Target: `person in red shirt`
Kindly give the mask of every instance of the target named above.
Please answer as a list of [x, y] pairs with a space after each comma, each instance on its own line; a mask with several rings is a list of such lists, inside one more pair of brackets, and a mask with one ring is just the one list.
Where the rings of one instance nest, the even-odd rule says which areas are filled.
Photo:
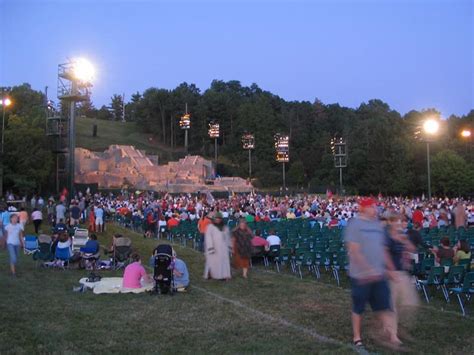
[[260, 236], [261, 232], [258, 230], [257, 230], [254, 237], [253, 237], [251, 242], [253, 247], [264, 247], [264, 248], [266, 251], [269, 247], [269, 242], [265, 239]]
[[179, 220], [174, 216], [170, 218], [167, 223], [169, 231], [170, 230], [173, 228], [178, 226], [179, 224]]
[[423, 223], [424, 216], [422, 210], [421, 212], [421, 207], [417, 207], [413, 214], [412, 219], [413, 224], [417, 224], [422, 225]]

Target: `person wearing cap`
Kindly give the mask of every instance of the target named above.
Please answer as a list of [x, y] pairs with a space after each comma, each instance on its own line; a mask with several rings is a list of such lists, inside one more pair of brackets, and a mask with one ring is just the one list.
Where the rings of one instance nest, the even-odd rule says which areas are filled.
[[363, 346], [361, 335], [361, 327], [362, 315], [365, 309], [366, 303], [370, 303], [372, 310], [378, 314], [382, 323], [383, 330], [388, 337], [389, 344], [398, 347], [401, 343], [392, 327], [390, 291], [386, 276], [387, 264], [390, 259], [385, 247], [385, 234], [383, 225], [377, 219], [377, 213], [375, 202], [372, 198], [363, 198], [359, 204], [360, 209], [358, 217], [350, 220], [344, 234], [344, 238], [349, 258], [349, 275], [351, 279], [352, 293], [352, 316], [353, 338], [354, 345], [358, 347]]
[[230, 254], [230, 234], [229, 229], [223, 222], [222, 213], [216, 212], [213, 217], [212, 224], [208, 225], [205, 234], [205, 241], [204, 246], [206, 261], [204, 273], [204, 278], [207, 279], [209, 278], [221, 280], [228, 280], [231, 278], [230, 259], [229, 252]]

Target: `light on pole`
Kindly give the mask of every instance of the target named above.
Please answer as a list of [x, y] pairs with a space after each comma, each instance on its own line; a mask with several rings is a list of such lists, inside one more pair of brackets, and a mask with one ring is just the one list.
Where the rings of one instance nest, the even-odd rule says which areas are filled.
[[64, 102], [70, 105], [69, 121], [68, 148], [68, 181], [70, 197], [74, 198], [75, 163], [75, 125], [76, 103], [89, 100], [90, 94], [90, 89], [92, 86], [92, 82], [95, 76], [95, 72], [94, 68], [90, 62], [83, 58], [76, 58], [58, 66], [58, 98]]
[[218, 155], [217, 151], [218, 147], [217, 146], [218, 139], [220, 135], [220, 127], [219, 123], [215, 121], [211, 121], [209, 124], [208, 134], [211, 139], [214, 139], [214, 155], [216, 174], [217, 172]]
[[433, 136], [436, 135], [439, 129], [439, 123], [437, 120], [433, 119], [427, 119], [423, 124], [423, 129], [425, 133], [426, 138], [427, 150], [427, 169], [428, 191], [428, 199], [431, 199], [431, 184], [430, 157], [430, 142]]
[[471, 140], [472, 133], [470, 129], [463, 129], [460, 134], [462, 138], [468, 142], [466, 149], [466, 154], [467, 152], [470, 156], [471, 148], [472, 141]]
[[249, 170], [249, 180], [251, 179], [252, 173], [252, 166], [251, 151], [256, 148], [255, 147], [255, 138], [253, 134], [247, 132], [243, 134], [242, 139], [242, 145], [244, 150], [248, 150]]
[[186, 156], [188, 153], [188, 131], [190, 128], [190, 123], [191, 116], [188, 112], [187, 102], [185, 105], [185, 113], [180, 119], [180, 120], [179, 124], [181, 129], [185, 130], [185, 146]]
[[9, 107], [12, 103], [12, 101], [7, 97], [3, 95], [2, 100], [1, 98], [0, 103], [2, 106], [2, 127], [1, 142], [0, 163], [0, 196], [3, 196], [3, 170], [4, 172], [3, 164], [4, 158], [3, 160], [4, 149], [4, 145], [5, 123], [5, 117], [6, 107]]
[[288, 161], [289, 163], [289, 137], [290, 136], [278, 133], [274, 136], [275, 140], [276, 161], [282, 163], [283, 186], [283, 190], [286, 190], [286, 177], [285, 166]]
[[335, 168], [339, 170], [339, 193], [343, 195], [343, 188], [342, 169], [347, 167], [347, 146], [345, 141], [342, 137], [338, 138], [334, 137], [331, 141], [331, 147], [332, 153], [334, 157]]

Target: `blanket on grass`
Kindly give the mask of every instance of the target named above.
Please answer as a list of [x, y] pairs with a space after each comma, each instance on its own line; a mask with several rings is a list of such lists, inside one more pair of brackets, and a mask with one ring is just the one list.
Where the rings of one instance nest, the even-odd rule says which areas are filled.
[[87, 282], [87, 278], [81, 278], [79, 282], [81, 284], [88, 288], [93, 290], [94, 294], [115, 293], [141, 293], [152, 290], [154, 286], [153, 283], [147, 284], [140, 288], [126, 288], [122, 287], [123, 279], [122, 277], [106, 277], [97, 282]]

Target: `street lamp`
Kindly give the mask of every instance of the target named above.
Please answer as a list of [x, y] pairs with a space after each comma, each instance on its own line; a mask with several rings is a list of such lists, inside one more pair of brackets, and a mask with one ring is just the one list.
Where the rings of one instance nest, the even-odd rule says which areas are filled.
[[219, 123], [215, 121], [211, 121], [209, 124], [208, 134], [211, 139], [214, 139], [215, 147], [214, 156], [215, 154], [215, 158], [216, 174], [217, 172], [217, 141], [220, 135], [220, 127]]
[[277, 162], [281, 162], [282, 164], [283, 182], [283, 190], [286, 190], [286, 186], [285, 165], [288, 161], [289, 163], [289, 137], [290, 136], [278, 133], [274, 136], [275, 141], [276, 159]]
[[251, 151], [256, 148], [255, 147], [255, 138], [253, 134], [247, 132], [243, 134], [242, 139], [242, 146], [244, 150], [248, 150], [249, 164], [249, 180], [251, 179], [252, 171]]
[[439, 124], [438, 120], [432, 119], [427, 119], [423, 124], [423, 129], [425, 133], [426, 138], [427, 150], [427, 167], [428, 189], [428, 199], [431, 199], [431, 192], [430, 159], [430, 140], [432, 136], [436, 135], [439, 129]]
[[466, 153], [468, 157], [470, 157], [471, 147], [472, 143], [471, 138], [472, 133], [470, 129], [463, 129], [460, 134], [462, 138], [463, 139], [469, 142], [466, 145]]
[[5, 122], [5, 117], [6, 107], [10, 106], [13, 102], [7, 97], [5, 96], [4, 95], [0, 101], [1, 106], [2, 104], [2, 127], [1, 144], [0, 161], [1, 159], [0, 168], [0, 196], [3, 196], [3, 164], [4, 158], [3, 160], [4, 148], [4, 144]]

